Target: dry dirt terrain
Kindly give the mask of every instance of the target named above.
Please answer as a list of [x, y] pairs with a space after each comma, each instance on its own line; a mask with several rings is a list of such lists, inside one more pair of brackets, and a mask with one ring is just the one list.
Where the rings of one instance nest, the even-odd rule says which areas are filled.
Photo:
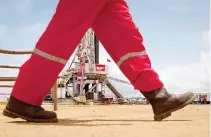
[[[59, 123], [42, 124], [28, 123], [19, 119], [10, 119], [5, 117], [0, 114], [0, 137], [210, 137], [210, 110], [209, 105], [191, 105], [175, 113], [169, 118], [161, 122], [157, 122], [153, 121], [152, 113], [151, 109], [149, 105], [119, 105], [97, 106], [66, 106], [62, 105], [64, 106], [59, 106], [58, 115], [59, 119]], [[52, 109], [52, 106], [44, 106], [48, 109]], [[2, 105], [0, 105], [1, 112], [4, 106]]]

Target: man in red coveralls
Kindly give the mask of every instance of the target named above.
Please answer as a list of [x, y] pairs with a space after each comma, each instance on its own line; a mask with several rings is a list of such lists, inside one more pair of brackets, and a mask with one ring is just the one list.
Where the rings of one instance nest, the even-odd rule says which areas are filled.
[[55, 13], [46, 30], [37, 43], [33, 53], [30, 58], [22, 66], [12, 92], [11, 96], [7, 105], [3, 112], [4, 115], [13, 118], [21, 118], [31, 122], [56, 122], [58, 121], [56, 113], [44, 110], [41, 105], [44, 98], [51, 88], [56, 80], [58, 75], [65, 65], [76, 47], [89, 27], [93, 28], [97, 36], [105, 48], [122, 71], [127, 77], [133, 85], [135, 89], [138, 89], [147, 99], [151, 104], [154, 114], [154, 119], [157, 121], [161, 121], [171, 115], [171, 112], [175, 111], [191, 103], [196, 97], [191, 93], [186, 93], [180, 96], [175, 96], [168, 93], [160, 80], [158, 75], [151, 67], [151, 63], [143, 43], [143, 39], [138, 29], [135, 25], [129, 12], [127, 4], [124, 0], [60, 0]]

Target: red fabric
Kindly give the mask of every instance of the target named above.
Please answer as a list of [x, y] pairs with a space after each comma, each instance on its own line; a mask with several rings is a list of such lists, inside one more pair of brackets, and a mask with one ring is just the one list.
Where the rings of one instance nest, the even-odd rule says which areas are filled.
[[[41, 37], [37, 43], [35, 47], [49, 54], [68, 60], [71, 55], [89, 27], [90, 27], [93, 21], [105, 5], [109, 0], [60, 0], [57, 7], [56, 12], [52, 18], [46, 30]], [[20, 72], [16, 81], [11, 95], [16, 98], [24, 102], [34, 105], [38, 106], [42, 104], [42, 101], [47, 93], [48, 93], [55, 82], [59, 73], [63, 69], [64, 65], [44, 58], [37, 55], [32, 54], [31, 58], [22, 65]]]
[[[117, 1], [112, 1], [108, 3], [102, 13], [98, 16], [92, 26], [97, 36], [103, 45], [115, 62], [119, 61], [120, 58], [128, 53], [132, 52], [136, 52], [145, 51], [145, 48], [143, 44], [143, 39], [138, 29], [135, 25], [129, 12], [128, 6], [125, 1], [121, 0], [115, 0]], [[151, 67], [151, 63], [149, 57], [146, 55], [142, 56], [134, 57], [124, 61], [124, 62], [120, 67], [121, 70], [130, 81], [133, 84], [134, 88], [140, 90], [144, 92], [148, 92], [162, 87], [163, 83], [159, 79], [158, 75]]]
[[[124, 55], [131, 52], [145, 51], [145, 48], [142, 43], [143, 39], [133, 22], [131, 16], [128, 11], [128, 8], [124, 0], [60, 0], [56, 10], [56, 12], [48, 26], [36, 45], [37, 48], [47, 53], [67, 60], [73, 52], [88, 28], [92, 26], [95, 32], [96, 32], [97, 36], [103, 44], [111, 56], [116, 62]], [[13, 89], [12, 96], [24, 102], [37, 106], [41, 105], [44, 97], [50, 90], [56, 80], [59, 73], [63, 69], [64, 65], [44, 58], [38, 55], [32, 54], [31, 58], [23, 64]], [[135, 88], [144, 91], [150, 91], [159, 88], [164, 85], [159, 79], [157, 73], [152, 70], [148, 56], [141, 56], [128, 59], [122, 64], [120, 68], [133, 84]]]

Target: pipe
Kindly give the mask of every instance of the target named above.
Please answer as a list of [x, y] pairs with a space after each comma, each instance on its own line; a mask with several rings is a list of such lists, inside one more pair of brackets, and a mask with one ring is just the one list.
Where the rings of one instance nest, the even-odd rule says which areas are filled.
[[58, 104], [57, 91], [58, 87], [57, 86], [57, 81], [56, 81], [53, 87], [53, 103], [54, 111], [57, 111], [58, 109]]
[[0, 77], [0, 81], [16, 81], [16, 77]]
[[95, 64], [99, 64], [99, 41], [96, 35], [94, 35], [95, 49]]
[[0, 88], [13, 88], [13, 85], [0, 85]]
[[0, 68], [6, 68], [17, 69], [21, 68], [19, 66], [15, 66], [5, 65], [0, 65]]
[[7, 54], [31, 54], [33, 52], [31, 51], [13, 51], [0, 49], [0, 53]]

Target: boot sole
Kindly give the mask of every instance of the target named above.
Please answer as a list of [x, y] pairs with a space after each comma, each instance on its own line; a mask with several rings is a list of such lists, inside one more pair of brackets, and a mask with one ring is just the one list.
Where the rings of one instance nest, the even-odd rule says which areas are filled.
[[58, 119], [57, 118], [45, 119], [35, 119], [23, 116], [16, 113], [12, 112], [7, 109], [4, 109], [3, 111], [3, 115], [7, 117], [14, 118], [12, 119], [19, 118], [26, 120], [28, 122], [45, 123], [54, 123], [58, 122]]
[[194, 95], [193, 94], [192, 98], [191, 98], [181, 105], [173, 109], [169, 110], [162, 114], [154, 116], [154, 120], [157, 121], [162, 121], [162, 120], [167, 118], [167, 117], [171, 116], [171, 113], [180, 109], [181, 109], [190, 104], [196, 99], [196, 96]]

